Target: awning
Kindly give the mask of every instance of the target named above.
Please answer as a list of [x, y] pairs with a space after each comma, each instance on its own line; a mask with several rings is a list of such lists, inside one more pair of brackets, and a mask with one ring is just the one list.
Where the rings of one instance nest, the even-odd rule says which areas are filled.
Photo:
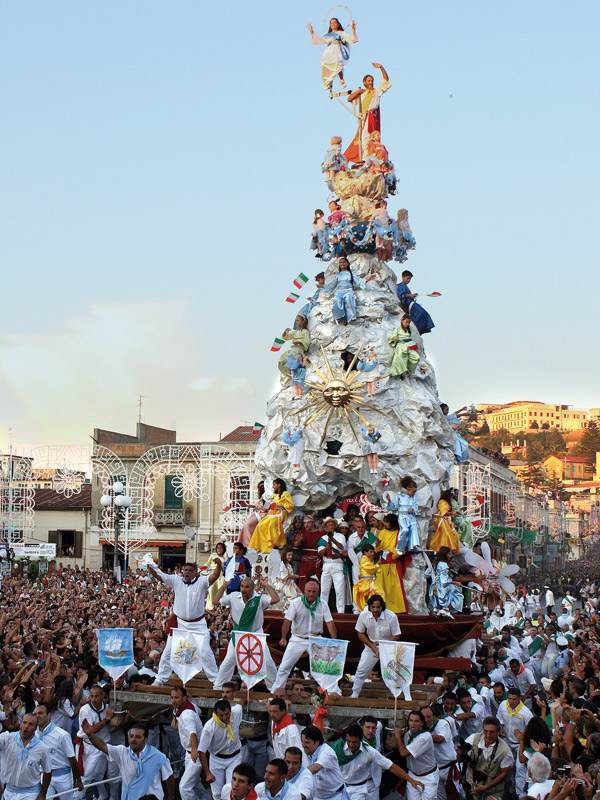
[[527, 529], [522, 529], [493, 525], [490, 530], [491, 535], [497, 538], [504, 538], [508, 535], [513, 535], [520, 542], [531, 544], [536, 540], [537, 533], [535, 530]]

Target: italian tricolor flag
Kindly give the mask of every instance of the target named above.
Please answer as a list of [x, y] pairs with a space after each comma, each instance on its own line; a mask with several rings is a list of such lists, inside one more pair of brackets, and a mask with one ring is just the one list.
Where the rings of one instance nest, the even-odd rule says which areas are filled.
[[300, 275], [294, 280], [294, 284], [297, 288], [302, 289], [304, 285], [308, 282], [308, 277], [302, 273], [300, 273]]
[[291, 291], [286, 299], [286, 302], [290, 303], [294, 303], [299, 299], [299, 295], [295, 293], [292, 292]]
[[438, 297], [442, 296], [440, 292], [434, 291], [436, 292], [429, 293], [425, 296], [432, 297]]
[[264, 427], [264, 425], [257, 422], [255, 422], [252, 429], [253, 434], [256, 434], [260, 432]]
[[273, 352], [278, 352], [281, 348], [284, 343], [284, 340], [279, 338], [275, 338], [274, 342], [271, 348], [272, 353]]

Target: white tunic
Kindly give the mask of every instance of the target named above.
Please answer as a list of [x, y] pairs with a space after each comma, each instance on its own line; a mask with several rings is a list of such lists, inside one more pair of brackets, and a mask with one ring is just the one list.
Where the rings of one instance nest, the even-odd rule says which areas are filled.
[[208, 751], [211, 755], [216, 756], [220, 754], [229, 755], [234, 753], [241, 748], [241, 744], [239, 736], [239, 729], [242, 718], [242, 706], [236, 703], [231, 710], [231, 715], [230, 724], [234, 734], [234, 740], [230, 739], [227, 728], [219, 725], [211, 718], [206, 723], [202, 731], [200, 739], [199, 750], [205, 753]]
[[372, 613], [367, 607], [359, 615], [355, 628], [359, 632], [366, 634], [372, 643], [377, 643], [381, 640], [388, 640], [393, 636], [400, 635], [400, 627], [396, 614], [388, 609], [385, 609], [380, 615], [379, 619], [375, 619]]
[[302, 750], [301, 736], [297, 726], [294, 724], [288, 725], [273, 735], [274, 722], [270, 721], [271, 729], [272, 741], [274, 757], [278, 758], [285, 759], [285, 750], [292, 746], [297, 747]]
[[505, 731], [507, 744], [512, 748], [518, 747], [519, 743], [514, 734], [515, 729], [520, 729], [523, 733], [533, 714], [524, 704], [517, 713], [511, 709], [509, 714], [508, 704], [508, 700], [504, 700], [500, 705], [498, 709], [497, 717], [503, 726]]
[[[26, 788], [36, 787], [41, 783], [42, 773], [51, 773], [51, 768], [50, 752], [35, 734], [33, 742], [28, 746], [25, 757], [21, 757], [24, 750], [20, 736], [20, 732], [2, 732], [0, 736], [0, 751], [2, 762], [2, 777], [5, 787]], [[14, 733], [16, 733], [18, 741], [15, 740]]]
[[323, 768], [313, 775], [315, 783], [315, 797], [319, 800], [324, 800], [334, 795], [343, 787], [344, 781], [335, 752], [329, 745], [322, 743], [312, 755], [308, 757], [310, 764], [319, 764]]
[[[246, 605], [242, 598], [241, 592], [234, 592], [230, 594], [223, 596], [220, 601], [220, 605], [231, 608], [231, 613], [234, 623], [238, 624], [244, 611]], [[261, 599], [255, 616], [252, 628], [252, 632], [262, 631], [264, 620], [264, 610], [270, 606], [271, 602], [269, 595], [261, 595]], [[258, 596], [256, 591], [252, 597]]]
[[205, 615], [205, 599], [209, 586], [208, 577], [198, 576], [189, 584], [184, 581], [182, 575], [171, 575], [156, 569], [163, 583], [174, 590], [174, 598], [173, 611], [177, 617], [187, 621], [195, 620]]
[[434, 741], [434, 746], [436, 758], [438, 766], [443, 767], [456, 760], [456, 750], [453, 741], [452, 729], [447, 719], [438, 719], [429, 730], [432, 735], [443, 736], [445, 741], [439, 743]]
[[[84, 705], [79, 712], [79, 729], [77, 733], [78, 737], [83, 739], [85, 745], [91, 748], [94, 748], [89, 739], [86, 735], [82, 727], [82, 720], [87, 720], [92, 726], [105, 719], [106, 717], [107, 704], [103, 703], [102, 708], [98, 711], [91, 702]], [[107, 724], [94, 734], [107, 743], [110, 741], [110, 729]]]
[[408, 730], [404, 736], [404, 743], [410, 754], [407, 758], [407, 766], [409, 771], [418, 776], [429, 772], [437, 767], [437, 761], [433, 741], [430, 733], [426, 731], [421, 732], [411, 740]]
[[306, 800], [313, 800], [315, 789], [314, 777], [306, 767], [302, 766], [296, 776], [288, 781], [291, 784], [296, 787]]
[[291, 601], [284, 618], [291, 621], [291, 633], [302, 638], [307, 638], [311, 635], [322, 635], [324, 622], [332, 622], [332, 617], [331, 612], [327, 604], [322, 601], [318, 604], [314, 612], [315, 618], [313, 619], [309, 610], [302, 602], [302, 596]]
[[43, 744], [48, 748], [50, 755], [51, 767], [53, 771], [60, 769], [70, 769], [69, 759], [75, 757], [74, 746], [70, 735], [59, 726], [50, 724], [44, 730], [38, 729], [38, 735]]
[[191, 752], [192, 747], [191, 742], [191, 734], [195, 733], [199, 743], [203, 728], [200, 718], [197, 712], [190, 709], [185, 709], [176, 719], [181, 745], [186, 752]]
[[[130, 748], [120, 745], [107, 745], [108, 753], [108, 760], [116, 764], [120, 775], [124, 785], [128, 785], [137, 775], [138, 764], [137, 763], [139, 757], [135, 756]], [[154, 795], [160, 800], [164, 797], [161, 781], [165, 781], [174, 773], [167, 758], [163, 765], [157, 773], [146, 794]], [[141, 757], [145, 752], [146, 748], [139, 753]]]
[[[357, 755], [349, 762], [341, 767], [341, 771], [346, 785], [349, 786], [361, 784], [372, 778], [373, 768], [375, 766], [383, 770], [389, 769], [393, 762], [373, 748], [366, 744], [362, 743]], [[351, 751], [346, 743], [343, 749], [346, 755], [351, 755]]]

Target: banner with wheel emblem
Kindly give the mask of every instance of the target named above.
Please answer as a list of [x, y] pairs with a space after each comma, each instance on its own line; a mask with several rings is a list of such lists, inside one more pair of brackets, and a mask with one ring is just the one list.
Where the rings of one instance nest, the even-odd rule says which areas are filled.
[[267, 634], [260, 632], [233, 631], [237, 667], [241, 678], [249, 689], [266, 677], [266, 655], [268, 651]]

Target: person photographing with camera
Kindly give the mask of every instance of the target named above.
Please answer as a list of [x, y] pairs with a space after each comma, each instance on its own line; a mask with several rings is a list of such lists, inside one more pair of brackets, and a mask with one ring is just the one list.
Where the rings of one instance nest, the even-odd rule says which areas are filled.
[[504, 786], [514, 764], [513, 756], [509, 747], [500, 737], [500, 722], [494, 717], [487, 717], [483, 723], [483, 732], [475, 734], [466, 773], [466, 780], [472, 797], [478, 800], [486, 800], [490, 797], [502, 797], [504, 792]]

